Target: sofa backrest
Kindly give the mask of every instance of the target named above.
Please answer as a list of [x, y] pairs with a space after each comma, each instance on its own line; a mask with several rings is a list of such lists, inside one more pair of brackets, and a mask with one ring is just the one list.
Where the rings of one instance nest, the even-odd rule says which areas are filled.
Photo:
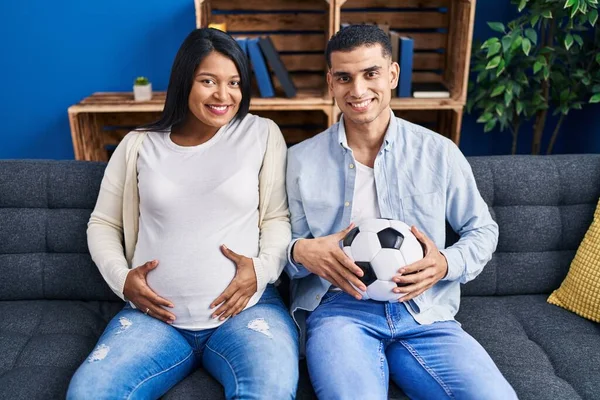
[[[583, 155], [469, 157], [479, 189], [500, 229], [499, 243], [493, 258], [476, 279], [463, 287], [463, 295], [499, 295], [549, 293], [560, 285], [568, 270], [571, 261], [591, 221], [600, 193], [600, 155]], [[0, 160], [0, 300], [43, 299], [119, 300], [110, 290], [89, 256], [86, 239], [86, 225], [95, 203], [105, 167], [104, 163], [69, 161], [32, 161]], [[456, 235], [449, 231], [448, 242], [456, 241]]]
[[95, 203], [106, 164], [74, 161], [32, 161], [0, 160], [0, 300], [51, 299], [118, 300], [104, 281], [89, 255], [87, 247], [86, 230], [88, 220]]
[[600, 194], [600, 155], [596, 154], [581, 155], [472, 157], [468, 159], [472, 167], [480, 192], [491, 209], [492, 214], [499, 226], [499, 242], [493, 258], [476, 279], [463, 287], [463, 295], [504, 295], [549, 293], [559, 286], [567, 273], [571, 262], [580, 243], [591, 222]]

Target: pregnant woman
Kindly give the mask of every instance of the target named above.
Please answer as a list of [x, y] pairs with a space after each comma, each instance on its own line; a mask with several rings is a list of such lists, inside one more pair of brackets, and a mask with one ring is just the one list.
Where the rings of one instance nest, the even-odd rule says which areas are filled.
[[295, 397], [298, 375], [298, 343], [297, 330], [273, 284], [282, 272], [291, 235], [285, 189], [286, 145], [280, 130], [272, 121], [249, 114], [250, 92], [250, 74], [247, 59], [235, 40], [225, 33], [212, 29], [197, 29], [185, 39], [174, 60], [163, 114], [158, 122], [129, 133], [117, 147], [107, 166], [96, 205], [88, 225], [88, 244], [92, 258], [111, 289], [127, 303], [108, 325], [96, 347], [75, 373], [68, 390], [68, 399], [157, 399], [200, 365], [224, 386], [226, 397], [240, 399], [287, 399]]

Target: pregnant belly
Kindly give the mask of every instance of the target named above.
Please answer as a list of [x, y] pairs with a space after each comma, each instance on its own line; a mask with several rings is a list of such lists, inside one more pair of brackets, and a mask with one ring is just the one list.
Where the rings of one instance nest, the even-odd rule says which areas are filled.
[[221, 323], [217, 320], [210, 319], [211, 312], [210, 305], [227, 287], [235, 275], [235, 267], [233, 263], [226, 259], [204, 261], [201, 265], [184, 265], [180, 262], [174, 262], [167, 260], [160, 262], [157, 268], [149, 273], [147, 277], [147, 282], [150, 288], [158, 295], [174, 303], [174, 308], [169, 310], [177, 317], [173, 326], [184, 329], [204, 329], [217, 326]]

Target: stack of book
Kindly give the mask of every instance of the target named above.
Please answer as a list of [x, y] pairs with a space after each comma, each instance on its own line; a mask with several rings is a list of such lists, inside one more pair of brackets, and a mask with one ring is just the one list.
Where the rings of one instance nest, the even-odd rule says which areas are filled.
[[255, 38], [237, 38], [236, 40], [249, 59], [259, 91], [260, 97], [267, 98], [275, 97], [275, 92], [270, 71], [271, 69], [280, 83], [286, 97], [291, 98], [296, 96], [297, 90], [273, 43], [269, 36]]

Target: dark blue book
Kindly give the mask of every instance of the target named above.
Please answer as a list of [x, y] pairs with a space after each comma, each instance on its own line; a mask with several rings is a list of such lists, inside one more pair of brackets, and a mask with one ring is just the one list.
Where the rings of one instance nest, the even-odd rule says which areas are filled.
[[254, 73], [261, 97], [266, 98], [270, 98], [275, 96], [275, 94], [269, 71], [268, 71], [266, 63], [258, 43], [259, 42], [258, 38], [249, 38], [247, 41], [248, 52]]
[[248, 55], [247, 38], [235, 38], [236, 41], [241, 48], [244, 53], [245, 53], [247, 57]]
[[291, 98], [296, 96], [297, 90], [293, 81], [288, 71], [282, 61], [270, 37], [268, 36], [259, 38], [259, 44], [270, 66], [281, 85], [287, 98]]
[[400, 75], [398, 87], [398, 97], [412, 97], [412, 80], [413, 68], [414, 46], [414, 40], [409, 37], [401, 36], [400, 39], [398, 48], [399, 52], [398, 58], [400, 66]]

